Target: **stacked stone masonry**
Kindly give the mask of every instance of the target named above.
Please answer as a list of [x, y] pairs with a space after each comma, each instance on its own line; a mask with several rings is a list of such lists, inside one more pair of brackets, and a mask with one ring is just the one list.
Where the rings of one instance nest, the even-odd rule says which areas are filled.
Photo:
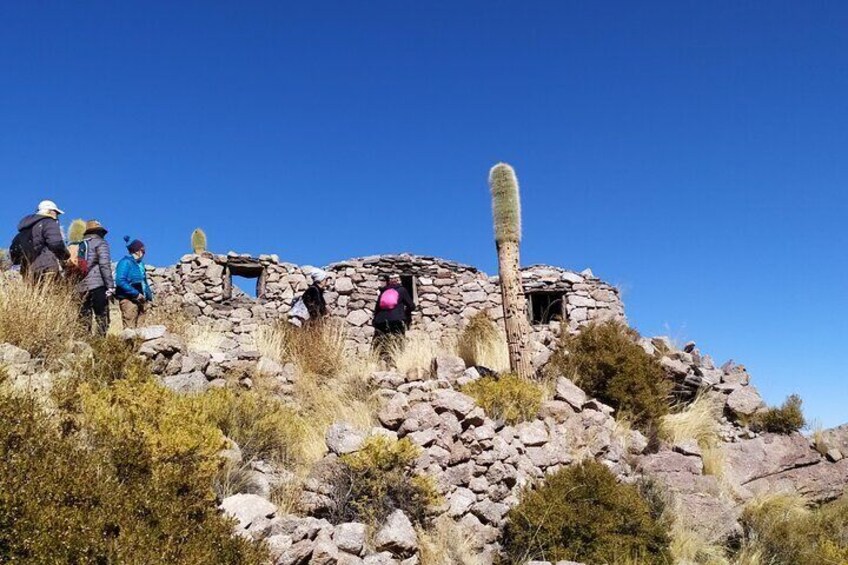
[[[325, 295], [332, 316], [346, 320], [350, 338], [361, 352], [369, 347], [373, 331], [371, 321], [383, 275], [399, 273], [411, 289], [418, 307], [413, 317], [412, 329], [424, 331], [437, 340], [456, 334], [476, 313], [485, 312], [496, 322], [503, 317], [498, 279], [469, 266], [433, 257], [403, 254], [366, 257], [332, 264], [325, 268], [333, 274], [333, 283]], [[308, 268], [280, 261], [276, 255], [249, 256], [230, 253], [226, 255], [185, 255], [175, 267], [150, 268], [150, 278], [161, 302], [176, 301], [192, 316], [240, 344], [247, 344], [252, 333], [263, 323], [286, 316], [294, 300], [309, 284]], [[564, 323], [568, 331], [575, 331], [589, 322], [611, 319], [626, 321], [619, 290], [593, 276], [589, 270], [578, 273], [555, 267], [538, 265], [522, 269], [524, 291], [530, 298], [531, 310], [536, 300], [532, 339], [535, 365], [543, 364]], [[232, 275], [257, 279], [257, 299], [251, 299], [232, 284]]]

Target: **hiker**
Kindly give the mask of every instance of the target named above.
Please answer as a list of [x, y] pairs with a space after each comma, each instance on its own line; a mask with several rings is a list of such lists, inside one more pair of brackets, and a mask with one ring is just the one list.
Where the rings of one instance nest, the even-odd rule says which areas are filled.
[[96, 321], [96, 336], [105, 336], [109, 327], [109, 299], [113, 293], [115, 285], [112, 273], [111, 255], [109, 245], [105, 238], [107, 231], [103, 225], [97, 220], [90, 220], [86, 224], [83, 241], [79, 245], [79, 257], [76, 264], [76, 270], [84, 271], [84, 277], [76, 286], [77, 291], [81, 296], [80, 315], [84, 326], [90, 334], [92, 328], [92, 312]]
[[52, 200], [45, 200], [39, 203], [36, 213], [23, 217], [18, 226], [18, 232], [10, 247], [10, 258], [14, 265], [20, 265], [22, 275], [37, 281], [47, 276], [58, 276], [63, 272], [62, 262], [70, 258], [69, 252], [65, 245], [58, 219], [63, 212]]
[[116, 289], [115, 294], [118, 299], [124, 328], [135, 328], [143, 326], [148, 306], [153, 299], [153, 293], [147, 279], [146, 268], [142, 260], [146, 252], [145, 245], [139, 239], [132, 240], [126, 235], [125, 240], [129, 254], [120, 260], [116, 269]]
[[373, 346], [382, 356], [386, 356], [386, 347], [392, 338], [402, 338], [410, 324], [415, 305], [407, 289], [402, 286], [400, 275], [392, 274], [385, 278], [386, 284], [380, 290], [374, 312], [373, 326], [375, 330]]
[[324, 296], [324, 291], [330, 283], [330, 274], [326, 271], [317, 268], [312, 270], [310, 275], [312, 283], [306, 290], [302, 296], [303, 303], [309, 315], [308, 320], [311, 323], [319, 322], [328, 314], [326, 303]]

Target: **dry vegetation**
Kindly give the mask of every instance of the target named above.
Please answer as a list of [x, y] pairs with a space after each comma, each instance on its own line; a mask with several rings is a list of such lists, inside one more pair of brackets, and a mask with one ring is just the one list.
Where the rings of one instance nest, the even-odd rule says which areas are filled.
[[509, 370], [509, 357], [506, 339], [497, 326], [485, 312], [480, 312], [470, 319], [457, 338], [456, 343], [456, 354], [463, 359], [468, 366], [482, 366], [497, 372], [504, 372]]
[[701, 450], [705, 474], [721, 477], [724, 471], [724, 456], [719, 435], [719, 424], [723, 404], [720, 398], [708, 395], [700, 395], [690, 404], [682, 407], [677, 411], [662, 418], [660, 429], [661, 435], [671, 443], [680, 443], [688, 441], [695, 441]]
[[539, 383], [523, 379], [513, 374], [507, 374], [499, 376], [487, 376], [468, 384], [461, 388], [461, 392], [471, 396], [490, 418], [503, 421], [510, 425], [533, 419], [538, 414], [545, 392], [543, 388]]
[[418, 533], [420, 549], [420, 559], [422, 565], [482, 565], [483, 561], [479, 556], [479, 552], [475, 550], [472, 536], [453, 520], [446, 515], [433, 521], [432, 525], [426, 529], [419, 529]]
[[78, 303], [73, 289], [62, 283], [47, 279], [38, 283], [27, 283], [18, 278], [7, 277], [0, 273], [0, 343], [6, 342], [21, 348], [36, 356], [53, 361], [68, 351], [73, 340], [82, 336], [78, 313]]

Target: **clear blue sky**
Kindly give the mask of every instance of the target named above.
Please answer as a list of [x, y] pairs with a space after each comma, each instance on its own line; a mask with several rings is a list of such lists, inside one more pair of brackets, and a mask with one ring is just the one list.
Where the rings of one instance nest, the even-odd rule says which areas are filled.
[[767, 2], [396, 2], [3, 2], [0, 11], [0, 226], [9, 241], [19, 218], [48, 196], [74, 216], [97, 217], [109, 227], [116, 247], [125, 233], [145, 240], [154, 264], [170, 264], [188, 249], [191, 229], [205, 227], [213, 251], [274, 252], [291, 262], [320, 264], [357, 255], [407, 251], [445, 256], [496, 271], [486, 179], [488, 168], [500, 159], [515, 165], [522, 185], [525, 229], [523, 263], [545, 262], [593, 272], [623, 288], [630, 321], [645, 334], [695, 340], [720, 363], [730, 357], [747, 365], [767, 400], [775, 404], [794, 391], [804, 396], [808, 415], [829, 425], [848, 420], [846, 215], [848, 200], [848, 3], [771, 1]]

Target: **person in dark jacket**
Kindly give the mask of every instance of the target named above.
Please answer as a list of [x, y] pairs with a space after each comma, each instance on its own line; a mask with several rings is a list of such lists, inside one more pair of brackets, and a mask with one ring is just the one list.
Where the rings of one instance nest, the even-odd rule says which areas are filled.
[[125, 237], [129, 254], [120, 260], [116, 269], [116, 290], [115, 294], [118, 299], [124, 328], [136, 328], [144, 325], [147, 309], [153, 298], [153, 293], [147, 278], [146, 268], [142, 260], [146, 252], [145, 245], [139, 240], [129, 241], [129, 237]]
[[314, 269], [311, 273], [312, 284], [306, 290], [302, 296], [303, 302], [309, 313], [309, 323], [313, 323], [321, 321], [328, 314], [326, 303], [324, 296], [324, 291], [328, 285], [330, 280], [329, 273], [320, 269]]
[[401, 283], [400, 275], [388, 275], [386, 279], [386, 285], [380, 289], [375, 307], [373, 323], [375, 331], [373, 345], [374, 349], [379, 352], [381, 356], [385, 357], [387, 344], [394, 338], [402, 338], [410, 324], [415, 305], [408, 291]]
[[108, 232], [98, 220], [91, 220], [87, 222], [83, 241], [86, 246], [85, 256], [88, 266], [88, 271], [85, 277], [77, 285], [76, 289], [81, 297], [80, 315], [84, 326], [90, 334], [92, 326], [92, 312], [97, 323], [96, 328], [96, 335], [105, 336], [109, 327], [109, 297], [113, 294], [115, 285], [112, 273], [111, 255], [109, 244], [104, 238]]
[[31, 229], [32, 244], [35, 254], [31, 263], [25, 260], [21, 262], [21, 273], [39, 280], [49, 275], [57, 276], [63, 272], [62, 261], [69, 259], [70, 255], [64, 241], [58, 219], [63, 212], [53, 201], [45, 200], [38, 204], [37, 212], [23, 218], [18, 225], [18, 232]]

